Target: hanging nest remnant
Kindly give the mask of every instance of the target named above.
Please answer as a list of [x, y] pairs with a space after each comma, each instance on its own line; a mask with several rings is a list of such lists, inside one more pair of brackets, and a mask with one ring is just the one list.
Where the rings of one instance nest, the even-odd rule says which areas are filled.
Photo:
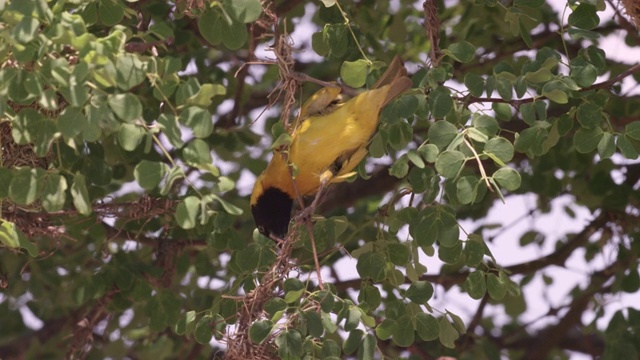
[[640, 29], [640, 2], [637, 0], [620, 0], [620, 4], [621, 3], [625, 11], [625, 13], [630, 19], [637, 29]]
[[51, 151], [44, 157], [40, 157], [36, 155], [31, 144], [21, 145], [18, 144], [13, 140], [12, 129], [10, 122], [5, 121], [0, 123], [0, 141], [2, 152], [2, 166], [6, 168], [20, 167], [24, 166], [47, 169], [52, 161], [53, 159], [53, 154]]
[[[20, 145], [15, 142], [13, 136], [11, 123], [5, 119], [0, 119], [0, 144], [2, 152], [2, 167], [9, 168], [25, 166], [36, 168], [48, 169], [49, 165], [55, 159], [51, 150], [43, 157], [37, 156], [31, 144]], [[21, 105], [9, 100], [7, 103], [16, 114], [25, 108], [32, 108], [49, 118], [56, 118], [68, 104], [62, 95], [58, 93], [57, 108], [52, 110], [42, 108], [36, 101], [27, 105]]]

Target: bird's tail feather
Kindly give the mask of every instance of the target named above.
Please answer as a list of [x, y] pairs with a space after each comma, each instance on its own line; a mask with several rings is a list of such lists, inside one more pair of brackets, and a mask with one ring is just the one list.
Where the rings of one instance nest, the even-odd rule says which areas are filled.
[[389, 90], [382, 104], [382, 108], [392, 101], [397, 97], [412, 87], [412, 80], [407, 76], [407, 72], [400, 57], [396, 55], [392, 60], [387, 69], [374, 85], [372, 89], [380, 88], [389, 84]]

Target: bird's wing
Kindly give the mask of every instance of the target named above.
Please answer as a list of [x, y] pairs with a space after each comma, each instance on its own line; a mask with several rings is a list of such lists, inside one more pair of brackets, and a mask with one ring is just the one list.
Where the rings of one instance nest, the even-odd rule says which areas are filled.
[[389, 84], [389, 89], [385, 98], [380, 107], [383, 108], [400, 95], [412, 87], [412, 80], [407, 76], [407, 72], [402, 60], [397, 54], [392, 60], [387, 69], [374, 85], [372, 88], [377, 89]]
[[366, 156], [367, 152], [366, 146], [362, 146], [357, 148], [351, 149], [346, 151], [337, 157], [324, 172], [320, 176], [321, 182], [330, 183], [328, 182], [334, 183], [341, 182], [353, 176], [356, 172], [352, 171], [362, 160]]
[[301, 107], [298, 118], [300, 121], [313, 116], [326, 114], [334, 109], [342, 100], [341, 91], [342, 91], [341, 87], [336, 84], [336, 87], [325, 87], [317, 91], [306, 100]]

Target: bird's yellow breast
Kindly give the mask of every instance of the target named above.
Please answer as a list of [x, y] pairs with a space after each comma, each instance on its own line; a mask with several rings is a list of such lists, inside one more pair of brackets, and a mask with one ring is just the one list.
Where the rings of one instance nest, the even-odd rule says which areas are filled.
[[[303, 196], [315, 193], [319, 188], [321, 181], [321, 175], [331, 167], [338, 158], [348, 155], [337, 175], [343, 175], [353, 170], [366, 154], [366, 147], [377, 126], [380, 109], [389, 90], [389, 86], [383, 86], [363, 93], [341, 105], [335, 111], [322, 115], [312, 116], [304, 120], [293, 132], [288, 157], [289, 161], [297, 169], [296, 184], [299, 194]], [[280, 153], [275, 152], [274, 157], [263, 174], [259, 178], [256, 185], [265, 188], [273, 186], [283, 190], [293, 198], [297, 197], [295, 189], [285, 161]], [[340, 178], [330, 178], [330, 182], [340, 181]], [[263, 183], [268, 180], [268, 184]]]

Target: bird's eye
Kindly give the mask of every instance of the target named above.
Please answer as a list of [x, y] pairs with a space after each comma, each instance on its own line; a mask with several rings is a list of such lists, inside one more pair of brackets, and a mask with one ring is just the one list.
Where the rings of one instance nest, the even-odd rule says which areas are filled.
[[258, 226], [257, 228], [260, 234], [261, 233], [263, 235], [268, 237], [268, 232], [267, 232], [265, 227], [263, 226]]

